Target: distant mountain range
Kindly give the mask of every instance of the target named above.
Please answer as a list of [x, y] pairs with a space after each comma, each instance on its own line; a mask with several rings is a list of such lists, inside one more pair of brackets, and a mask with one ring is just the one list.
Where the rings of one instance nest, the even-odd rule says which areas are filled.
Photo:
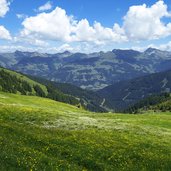
[[150, 48], [143, 52], [131, 50], [123, 50], [115, 49], [112, 51], [106, 52], [101, 52], [88, 54], [80, 53], [71, 53], [67, 51], [63, 53], [51, 54], [45, 54], [34, 52], [23, 52], [17, 51], [13, 53], [0, 53], [0, 65], [6, 68], [12, 69], [27, 74], [42, 77], [54, 81], [65, 83], [70, 83], [77, 86], [91, 90], [98, 90], [110, 85], [118, 82], [135, 78], [153, 73], [164, 71], [171, 69], [171, 53], [166, 51], [162, 51], [154, 48]]

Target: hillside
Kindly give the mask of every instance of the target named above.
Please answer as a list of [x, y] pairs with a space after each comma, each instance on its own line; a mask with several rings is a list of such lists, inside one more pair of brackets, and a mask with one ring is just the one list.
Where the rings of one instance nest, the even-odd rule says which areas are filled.
[[148, 75], [146, 76], [141, 77], [126, 81], [119, 82], [110, 86], [106, 87], [103, 89], [98, 91], [99, 95], [100, 95], [108, 100], [112, 104], [111, 108], [115, 109], [117, 111], [122, 111], [133, 105], [139, 101], [152, 95], [160, 94], [164, 92], [168, 92], [168, 94], [171, 90], [171, 70], [163, 72]]
[[43, 85], [37, 82], [30, 79], [24, 75], [21, 74], [7, 69], [3, 68], [0, 67], [0, 89], [3, 91], [13, 93], [20, 93], [26, 95], [35, 95], [42, 96], [44, 97], [48, 95], [48, 91], [46, 87], [46, 86]]
[[68, 103], [74, 105], [78, 105], [79, 103], [79, 102], [75, 97], [65, 94], [61, 92], [56, 88], [52, 88], [43, 84], [41, 84], [35, 81], [20, 73], [15, 72], [7, 69], [1, 68], [0, 69], [0, 90], [6, 92], [18, 94], [27, 95], [33, 95], [41, 97], [46, 97], [54, 100], [63, 102]]
[[0, 90], [1, 90], [5, 92], [15, 93], [25, 95], [34, 95], [42, 97], [46, 97], [54, 100], [78, 106], [79, 107], [83, 107], [88, 110], [92, 111], [101, 112], [106, 112], [107, 108], [101, 105], [103, 101], [103, 98], [102, 98], [95, 93], [90, 91], [84, 90], [80, 88], [73, 85], [67, 84], [63, 84], [57, 83], [40, 78], [29, 76], [24, 75], [7, 69], [1, 68], [0, 69]]
[[114, 49], [113, 51], [105, 52], [100, 52], [88, 54], [80, 53], [71, 53], [67, 51], [63, 53], [51, 54], [46, 54], [34, 52], [23, 52], [17, 51], [13, 53], [4, 53], [0, 54], [0, 65], [4, 67], [12, 69], [30, 75], [47, 78], [52, 81], [54, 81], [66, 83], [70, 83], [80, 87], [92, 90], [97, 90], [120, 81], [132, 79], [141, 76], [170, 69], [171, 59], [171, 53], [166, 51], [162, 51], [154, 48], [150, 48], [143, 52], [131, 50], [124, 50]]
[[162, 93], [160, 94], [152, 95], [148, 97], [141, 100], [133, 105], [129, 107], [125, 110], [123, 111], [126, 113], [140, 113], [145, 112], [149, 110], [151, 110], [155, 112], [159, 112], [158, 111], [162, 112], [171, 111], [171, 94], [169, 93]]
[[59, 90], [65, 94], [67, 94], [77, 98], [80, 102], [83, 107], [91, 111], [98, 112], [106, 112], [112, 110], [107, 107], [111, 106], [109, 101], [105, 100], [105, 105], [103, 104], [104, 100], [98, 93], [89, 90], [83, 89], [81, 89], [81, 88], [71, 84], [66, 83], [62, 83], [51, 81], [45, 80], [45, 79], [32, 76], [27, 76], [30, 78], [35, 81], [40, 83], [44, 85], [54, 87], [52, 88], [57, 89]]
[[55, 170], [96, 170], [100, 171], [105, 170], [131, 170], [147, 170], [151, 171], [158, 170], [171, 170], [171, 117], [170, 113], [151, 115], [150, 113], [139, 115], [105, 114], [91, 113], [63, 103], [53, 101], [46, 98], [42, 98], [34, 96], [26, 96], [4, 93], [0, 92], [0, 151], [0, 170], [6, 171], [7, 170]]
[[125, 110], [126, 113], [137, 113], [144, 112], [148, 110], [150, 110], [156, 112], [171, 112], [171, 97], [170, 93], [163, 93], [165, 94], [155, 95], [151, 96], [142, 100], [134, 105]]

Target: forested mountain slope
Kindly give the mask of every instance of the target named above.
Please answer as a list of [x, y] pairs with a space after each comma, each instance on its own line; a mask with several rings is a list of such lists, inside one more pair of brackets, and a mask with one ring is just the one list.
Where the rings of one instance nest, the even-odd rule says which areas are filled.
[[115, 109], [118, 111], [122, 111], [133, 105], [139, 101], [149, 96], [163, 93], [165, 92], [170, 93], [171, 89], [171, 70], [168, 71], [152, 74], [134, 79], [126, 81], [119, 82], [115, 84], [98, 91], [99, 94], [106, 99], [112, 104], [111, 108]]

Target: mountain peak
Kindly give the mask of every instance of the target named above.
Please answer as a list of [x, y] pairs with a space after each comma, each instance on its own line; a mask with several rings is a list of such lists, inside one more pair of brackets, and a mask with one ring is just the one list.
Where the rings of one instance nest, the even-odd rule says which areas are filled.
[[57, 54], [64, 55], [70, 55], [71, 53], [71, 52], [67, 50], [62, 52], [57, 53]]
[[66, 50], [66, 51], [58, 53], [55, 54], [58, 55], [63, 58], [64, 57], [68, 57], [72, 55], [72, 53], [70, 51]]
[[134, 58], [140, 54], [141, 52], [130, 49], [125, 50], [127, 49], [123, 50], [119, 49], [115, 49], [111, 51], [117, 56], [117, 58], [122, 59], [126, 60], [124, 59], [130, 60]]
[[151, 47], [146, 50], [144, 52], [145, 55], [149, 55], [160, 56], [160, 58], [164, 56], [166, 60], [166, 57], [169, 57], [170, 59], [170, 52], [166, 51], [158, 50], [160, 49], [152, 48]]
[[146, 53], [150, 53], [148, 54], [157, 53], [168, 53], [168, 51], [165, 51], [158, 49], [150, 47], [150, 48], [147, 49], [143, 52]]
[[22, 51], [17, 50], [14, 52], [15, 54], [24, 53]]
[[159, 50], [155, 48], [149, 47], [149, 48], [145, 50], [145, 52], [150, 53], [150, 52], [159, 51]]

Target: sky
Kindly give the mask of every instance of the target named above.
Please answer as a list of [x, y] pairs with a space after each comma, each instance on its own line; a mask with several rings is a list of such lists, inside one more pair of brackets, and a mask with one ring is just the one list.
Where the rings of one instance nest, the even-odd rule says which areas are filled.
[[73, 52], [84, 52], [88, 53], [100, 51], [108, 51], [114, 49], [133, 49], [142, 51], [149, 47], [159, 48], [158, 49], [171, 51], [171, 0], [90, 0], [22, 0], [0, 0], [0, 52], [12, 52], [17, 50], [26, 51], [34, 51], [50, 53], [55, 53], [65, 51], [67, 50]]

